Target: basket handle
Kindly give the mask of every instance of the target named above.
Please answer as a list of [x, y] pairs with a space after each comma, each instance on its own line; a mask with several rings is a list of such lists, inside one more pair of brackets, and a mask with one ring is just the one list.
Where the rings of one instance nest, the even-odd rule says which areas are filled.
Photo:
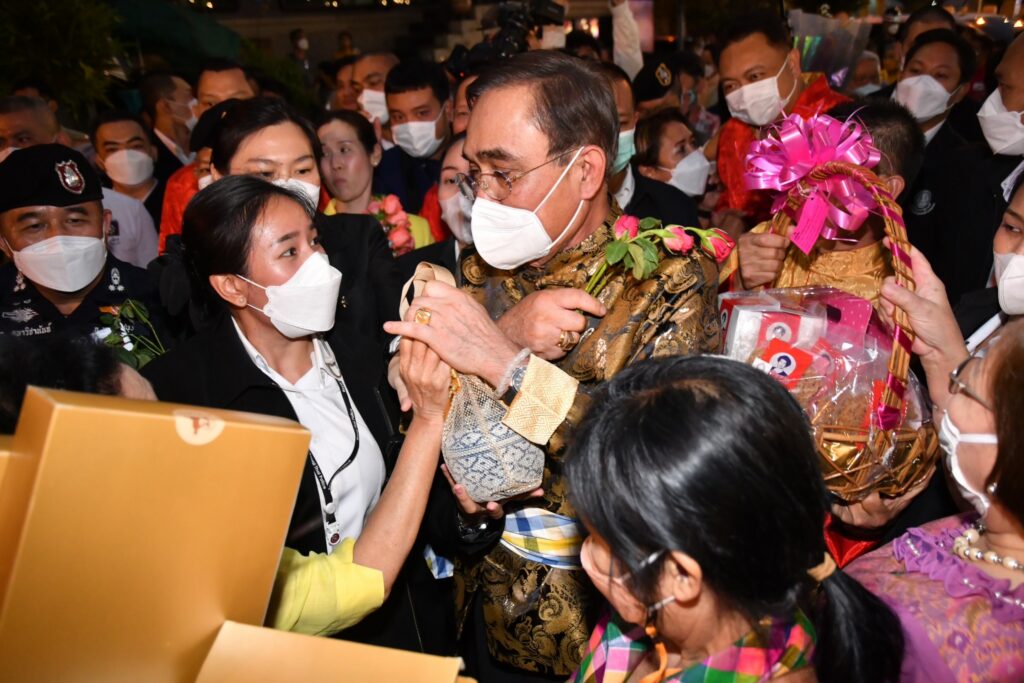
[[[817, 183], [834, 176], [847, 176], [867, 189], [876, 203], [873, 212], [881, 215], [892, 254], [892, 262], [897, 284], [911, 291], [915, 289], [910, 256], [910, 246], [901, 210], [882, 181], [869, 169], [846, 162], [835, 161], [819, 165], [807, 176], [811, 183]], [[894, 429], [900, 424], [907, 391], [907, 381], [914, 334], [905, 311], [896, 306], [893, 317], [894, 325], [892, 350], [886, 379], [877, 414], [881, 428], [886, 431]], [[792, 217], [806, 199], [806, 185], [802, 182], [789, 191], [785, 208], [775, 213], [772, 218], [769, 232], [776, 234], [787, 234], [792, 225]]]

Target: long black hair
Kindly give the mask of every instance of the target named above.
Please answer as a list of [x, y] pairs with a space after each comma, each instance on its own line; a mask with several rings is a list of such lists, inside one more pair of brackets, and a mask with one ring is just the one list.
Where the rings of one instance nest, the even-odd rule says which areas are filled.
[[805, 416], [787, 390], [769, 376], [744, 364], [717, 357], [704, 356], [645, 361], [626, 369], [598, 391], [571, 444], [565, 466], [572, 502], [579, 516], [610, 545], [611, 551], [627, 572], [629, 589], [647, 605], [657, 602], [662, 563], [644, 563], [655, 551], [681, 551], [692, 557], [703, 569], [703, 579], [719, 601], [746, 616], [754, 625], [766, 616], [789, 619], [798, 607], [805, 610], [820, 634], [813, 658], [820, 680], [846, 682], [898, 680], [904, 642], [899, 620], [880, 600], [838, 569], [821, 583], [821, 591], [807, 571], [822, 563], [826, 550], [823, 528], [830, 504]]

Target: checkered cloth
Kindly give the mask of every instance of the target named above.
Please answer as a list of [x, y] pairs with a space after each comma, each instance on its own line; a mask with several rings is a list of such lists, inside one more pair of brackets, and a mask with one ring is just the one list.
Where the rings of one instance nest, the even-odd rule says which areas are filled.
[[426, 545], [423, 552], [427, 565], [435, 579], [440, 580], [450, 578], [454, 575], [454, 563], [449, 559], [437, 554], [430, 545]]
[[505, 529], [501, 539], [502, 545], [526, 559], [552, 567], [571, 570], [580, 570], [580, 550], [583, 540], [581, 527], [577, 520], [538, 508], [526, 508], [507, 515], [505, 519]]
[[[755, 683], [775, 679], [810, 666], [816, 639], [815, 629], [804, 613], [798, 609], [791, 620], [774, 620], [749, 633], [731, 646], [682, 671], [671, 672], [662, 680], [676, 683]], [[591, 637], [586, 654], [572, 681], [576, 683], [624, 683], [649, 652], [653, 644], [641, 626], [627, 623], [616, 614], [608, 613], [600, 620]]]

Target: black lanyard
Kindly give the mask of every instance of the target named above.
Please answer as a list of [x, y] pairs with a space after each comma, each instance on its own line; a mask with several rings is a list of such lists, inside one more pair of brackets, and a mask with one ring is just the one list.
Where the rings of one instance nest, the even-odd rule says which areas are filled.
[[335, 545], [340, 539], [336, 521], [335, 508], [330, 486], [338, 475], [353, 463], [358, 453], [360, 445], [360, 431], [358, 421], [352, 404], [343, 382], [339, 378], [335, 377], [343, 398], [348, 415], [352, 425], [354, 436], [354, 443], [351, 454], [332, 475], [329, 480], [325, 479], [324, 475], [311, 450], [307, 453], [323, 496], [325, 518], [331, 535], [329, 541], [331, 545]]

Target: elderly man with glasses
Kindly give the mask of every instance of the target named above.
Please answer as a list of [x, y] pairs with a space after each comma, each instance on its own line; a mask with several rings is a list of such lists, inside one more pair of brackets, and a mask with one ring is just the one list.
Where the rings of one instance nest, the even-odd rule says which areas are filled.
[[432, 280], [412, 303], [405, 322], [388, 323], [388, 332], [424, 341], [459, 373], [480, 378], [501, 402], [501, 423], [544, 451], [545, 465], [542, 488], [509, 501], [473, 502], [463, 485], [452, 482], [449, 525], [463, 553], [455, 558], [456, 600], [469, 674], [485, 681], [564, 680], [578, 665], [600, 604], [578, 564], [583, 531], [569, 503], [561, 466], [571, 425], [582, 415], [592, 391], [627, 365], [648, 357], [716, 351], [719, 345], [716, 263], [696, 250], [685, 256], [661, 251], [659, 265], [648, 280], [617, 272], [595, 298], [583, 291], [589, 278], [601, 267], [620, 212], [607, 187], [619, 129], [614, 98], [607, 81], [592, 64], [559, 53], [536, 50], [488, 69], [469, 89], [472, 110], [463, 153], [471, 168], [460, 180], [463, 190], [473, 195], [472, 228], [476, 253], [463, 259], [461, 290]]

